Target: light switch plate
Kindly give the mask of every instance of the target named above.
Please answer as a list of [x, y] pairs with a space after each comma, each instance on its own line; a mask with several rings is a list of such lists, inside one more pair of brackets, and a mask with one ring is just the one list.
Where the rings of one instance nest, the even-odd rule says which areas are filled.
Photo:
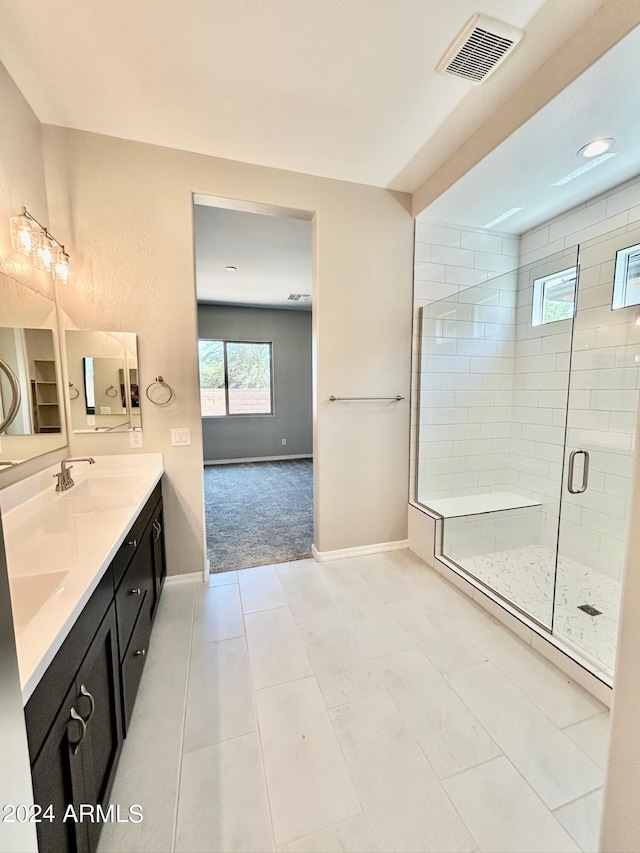
[[191, 432], [189, 428], [174, 428], [171, 430], [172, 446], [187, 446], [191, 445]]
[[101, 406], [100, 409], [100, 414], [103, 415], [110, 415], [111, 413], [111, 407], [109, 406]]

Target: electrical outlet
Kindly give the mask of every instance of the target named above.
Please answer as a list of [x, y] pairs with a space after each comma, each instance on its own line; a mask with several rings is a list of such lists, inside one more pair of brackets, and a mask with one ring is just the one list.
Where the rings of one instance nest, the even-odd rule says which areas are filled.
[[100, 409], [100, 414], [103, 415], [110, 415], [111, 413], [111, 407], [109, 406], [101, 406]]
[[282, 446], [286, 446], [287, 442], [286, 438], [282, 438]]
[[87, 415], [87, 426], [95, 426], [95, 415]]
[[171, 430], [172, 446], [186, 446], [191, 445], [191, 433], [189, 428], [175, 428]]
[[143, 448], [143, 438], [141, 430], [133, 430], [129, 432], [130, 442], [130, 448]]

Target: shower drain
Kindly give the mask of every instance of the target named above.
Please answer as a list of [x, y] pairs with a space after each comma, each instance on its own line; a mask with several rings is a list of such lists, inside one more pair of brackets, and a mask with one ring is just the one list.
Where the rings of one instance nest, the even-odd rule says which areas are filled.
[[578, 606], [577, 608], [591, 616], [595, 616], [602, 615], [602, 612], [598, 610], [592, 606], [587, 604]]

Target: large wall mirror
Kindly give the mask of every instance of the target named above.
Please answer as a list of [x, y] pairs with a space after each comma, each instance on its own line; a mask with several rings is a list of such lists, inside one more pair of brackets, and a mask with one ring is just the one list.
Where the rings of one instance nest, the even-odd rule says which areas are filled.
[[68, 387], [71, 417], [71, 427], [74, 433], [101, 432], [119, 432], [141, 429], [137, 347], [135, 333], [67, 330], [65, 334]]
[[57, 331], [56, 305], [54, 301], [27, 285], [18, 282], [0, 273], [0, 474], [16, 465], [40, 455], [67, 446]]

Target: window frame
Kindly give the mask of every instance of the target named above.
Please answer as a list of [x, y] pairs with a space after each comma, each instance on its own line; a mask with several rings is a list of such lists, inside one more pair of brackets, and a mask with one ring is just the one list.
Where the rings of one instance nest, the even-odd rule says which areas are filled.
[[[212, 418], [261, 417], [275, 417], [274, 372], [273, 341], [234, 340], [228, 340], [217, 338], [206, 338], [198, 336], [198, 343], [203, 342], [220, 343], [223, 349], [223, 363], [225, 402], [225, 412], [219, 415], [202, 413], [202, 396], [201, 399], [201, 418]], [[229, 409], [229, 381], [227, 351], [228, 344], [238, 344], [269, 346], [270, 392], [270, 412], [253, 412], [231, 413]], [[198, 350], [198, 365], [200, 374], [200, 355]], [[199, 390], [202, 391], [202, 385]]]
[[[576, 307], [577, 285], [578, 269], [576, 264], [574, 266], [534, 279], [533, 284], [533, 299], [531, 324], [535, 327], [573, 319], [576, 314]], [[547, 287], [556, 284], [565, 283], [558, 280], [571, 273], [573, 276], [574, 290], [573, 309], [571, 315], [567, 317], [546, 320], [544, 319], [545, 307], [545, 296]]]
[[612, 310], [617, 310], [640, 305], [640, 299], [636, 302], [627, 302], [626, 298], [628, 283], [629, 257], [634, 254], [640, 254], [640, 243], [638, 243], [619, 250], [616, 253], [613, 283], [612, 306]]

